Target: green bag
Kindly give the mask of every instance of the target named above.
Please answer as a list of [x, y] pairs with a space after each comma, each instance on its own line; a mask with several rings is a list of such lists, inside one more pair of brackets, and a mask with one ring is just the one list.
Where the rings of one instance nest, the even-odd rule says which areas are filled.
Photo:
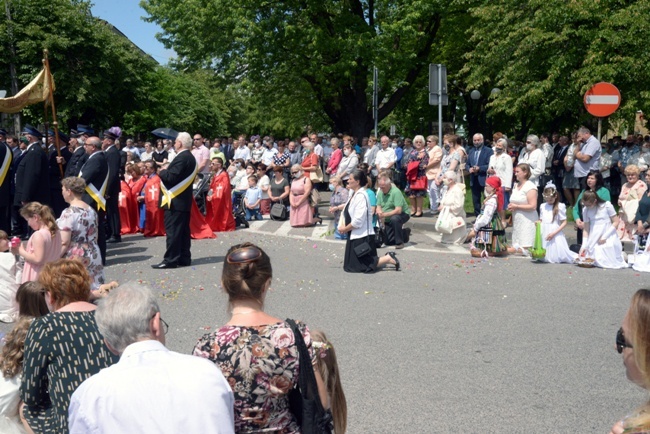
[[532, 258], [537, 260], [541, 260], [545, 258], [546, 251], [543, 247], [543, 243], [542, 236], [541, 226], [540, 222], [536, 222], [536, 233], [533, 248], [529, 250], [531, 251]]

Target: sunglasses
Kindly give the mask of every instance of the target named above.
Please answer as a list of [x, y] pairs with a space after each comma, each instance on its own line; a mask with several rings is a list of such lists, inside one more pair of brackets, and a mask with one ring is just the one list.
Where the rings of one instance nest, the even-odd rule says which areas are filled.
[[244, 264], [254, 262], [262, 257], [262, 251], [256, 247], [252, 246], [248, 246], [246, 247], [236, 247], [233, 251], [229, 253], [226, 259], [226, 262], [232, 264]]
[[633, 348], [633, 346], [626, 341], [622, 327], [618, 330], [618, 331], [616, 335], [616, 349], [619, 354], [622, 354], [624, 348]]

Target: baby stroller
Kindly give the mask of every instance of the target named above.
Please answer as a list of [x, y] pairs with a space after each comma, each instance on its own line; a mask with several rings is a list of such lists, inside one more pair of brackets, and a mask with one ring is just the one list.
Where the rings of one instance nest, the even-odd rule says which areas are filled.
[[210, 174], [198, 173], [194, 181], [193, 188], [193, 195], [197, 205], [202, 214], [205, 215], [206, 213], [206, 200], [209, 190], [212, 176], [211, 172]]
[[236, 228], [243, 226], [246, 228], [249, 228], [249, 224], [247, 220], [246, 221], [245, 206], [244, 201], [245, 197], [244, 196], [234, 201], [232, 210], [235, 221]]

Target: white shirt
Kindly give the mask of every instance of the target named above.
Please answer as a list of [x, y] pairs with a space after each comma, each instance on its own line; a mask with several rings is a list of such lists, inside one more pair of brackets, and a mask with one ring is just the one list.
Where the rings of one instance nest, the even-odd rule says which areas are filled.
[[265, 148], [264, 150], [261, 158], [261, 162], [268, 167], [270, 167], [273, 161], [273, 157], [278, 153], [278, 150], [272, 147], [270, 148]]
[[393, 163], [393, 167], [396, 160], [396, 155], [394, 149], [389, 147], [385, 149], [380, 149], [377, 153], [375, 159], [375, 166], [379, 169], [384, 169], [388, 168], [390, 163]]
[[119, 362], [103, 370], [84, 381], [72, 396], [69, 409], [69, 429], [71, 434], [90, 433], [125, 434], [134, 433], [166, 433], [173, 434], [234, 433], [234, 397], [231, 389], [217, 366], [207, 360], [170, 351], [158, 341], [147, 340], [130, 344], [121, 356]]
[[373, 218], [369, 199], [364, 188], [360, 188], [355, 195], [351, 194], [348, 203], [348, 212], [351, 218], [351, 223], [353, 227], [351, 232], [350, 239], [355, 239], [362, 238], [368, 235], [373, 235], [374, 231], [372, 222]]
[[140, 160], [143, 162], [147, 161], [152, 159], [153, 153], [153, 151], [149, 152], [142, 152], [140, 155]]
[[234, 155], [234, 159], [241, 159], [245, 162], [246, 162], [251, 159], [251, 154], [250, 150], [247, 146], [243, 146], [236, 149]]
[[513, 169], [512, 158], [505, 152], [503, 152], [499, 155], [495, 153], [491, 156], [489, 162], [489, 167], [494, 169], [497, 177], [501, 180], [502, 187], [510, 189], [512, 187]]
[[524, 157], [522, 162], [527, 163], [530, 167], [531, 171], [531, 175], [529, 181], [533, 183], [535, 186], [539, 186], [539, 179], [541, 175], [545, 172], [545, 160], [544, 152], [540, 149], [535, 149], [532, 151], [527, 153]]
[[314, 153], [316, 154], [322, 159], [324, 154], [323, 147], [321, 144], [314, 144]]

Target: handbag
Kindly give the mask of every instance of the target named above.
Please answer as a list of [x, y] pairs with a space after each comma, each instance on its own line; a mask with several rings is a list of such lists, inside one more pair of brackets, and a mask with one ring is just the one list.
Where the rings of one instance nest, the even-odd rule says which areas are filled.
[[309, 176], [311, 181], [314, 182], [319, 183], [323, 182], [323, 173], [322, 169], [318, 163], [315, 167], [316, 167], [316, 171], [313, 171], [309, 172]]
[[623, 201], [621, 209], [623, 210], [623, 214], [625, 218], [627, 223], [633, 223], [639, 206], [639, 200], [636, 196], [636, 191], [632, 190], [625, 201]]
[[451, 234], [453, 231], [451, 217], [452, 217], [449, 208], [445, 206], [442, 209], [435, 224], [436, 231], [445, 234]]
[[310, 195], [310, 203], [312, 207], [316, 207], [319, 205], [320, 201], [320, 194], [318, 190], [314, 187], [313, 186]]
[[331, 434], [333, 431], [333, 418], [330, 410], [325, 410], [321, 403], [315, 376], [312, 367], [310, 356], [302, 335], [295, 321], [291, 319], [286, 319], [286, 322], [293, 331], [295, 343], [298, 350], [299, 360], [299, 366], [298, 387], [293, 389], [289, 394], [289, 405], [292, 412], [301, 428], [302, 434]]
[[426, 175], [422, 177], [419, 177], [412, 181], [409, 181], [409, 189], [412, 190], [426, 190], [428, 186]]
[[287, 219], [287, 211], [286, 207], [283, 203], [279, 202], [278, 203], [274, 203], [271, 208], [270, 215], [271, 219], [274, 220], [281, 220], [283, 221]]

